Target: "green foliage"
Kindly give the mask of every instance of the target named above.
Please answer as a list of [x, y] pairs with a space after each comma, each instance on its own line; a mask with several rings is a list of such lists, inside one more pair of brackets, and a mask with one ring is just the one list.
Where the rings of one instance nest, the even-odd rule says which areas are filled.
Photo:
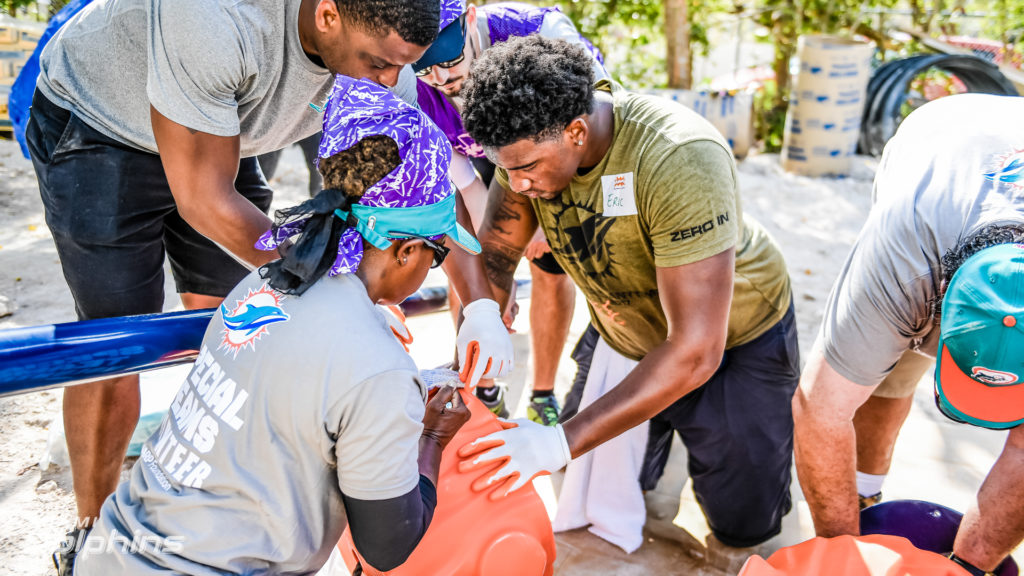
[[781, 149], [783, 142], [783, 135], [787, 108], [776, 106], [776, 96], [778, 92], [777, 82], [773, 80], [767, 82], [754, 95], [753, 101], [754, 139], [762, 143], [766, 151], [777, 151]]
[[[757, 134], [769, 150], [780, 148], [788, 101], [789, 79], [789, 63], [796, 50], [796, 41], [800, 34], [820, 33], [871, 32], [871, 18], [862, 12], [865, 7], [892, 7], [900, 0], [689, 0], [691, 47], [695, 52], [706, 55], [710, 49], [710, 30], [717, 24], [734, 19], [736, 14], [754, 12], [754, 22], [767, 30], [775, 52], [773, 66], [778, 83], [765, 87], [755, 99], [755, 121]], [[633, 87], [666, 87], [664, 24], [664, 0], [561, 0], [556, 3], [576, 24], [579, 30], [605, 54], [610, 72], [625, 85]], [[1019, 3], [1024, 0], [1000, 0]]]
[[[809, 34], [864, 35], [876, 42], [888, 56], [901, 56], [921, 50], [913, 41], [894, 53], [882, 28], [897, 23], [896, 16], [879, 17], [878, 10], [910, 9], [911, 26], [935, 33], [959, 34], [958, 18], [965, 13], [983, 12], [992, 15], [981, 22], [984, 35], [1004, 42], [1010, 53], [1004, 59], [1020, 62], [1024, 57], [1024, 0], [688, 0], [691, 46], [693, 53], [707, 55], [711, 47], [711, 31], [717, 26], [734, 23], [738, 14], [751, 19], [764, 32], [763, 39], [773, 45], [774, 56], [772, 66], [777, 80], [763, 87], [755, 97], [755, 132], [767, 150], [778, 150], [781, 146], [790, 89], [790, 66], [800, 35]], [[605, 54], [610, 73], [627, 86], [639, 88], [666, 86], [664, 22], [664, 0], [554, 0], [577, 26]], [[938, 79], [932, 78], [929, 85], [937, 84]], [[552, 0], [534, 0], [545, 4]]]
[[554, 3], [573, 20], [580, 32], [600, 49], [604, 56], [611, 75], [628, 87], [659, 87], [667, 85], [667, 77], [664, 67], [665, 39], [662, 32], [663, 26], [662, 0], [561, 0]]
[[1003, 58], [1005, 62], [1013, 62], [1018, 68], [1024, 57], [1024, 0], [981, 0], [967, 5], [964, 10], [986, 12], [993, 16], [984, 20], [983, 30], [986, 35], [1003, 43], [1006, 52]]
[[556, 3], [576, 24], [580, 32], [604, 49], [604, 43], [601, 37], [605, 29], [613, 25], [632, 27], [638, 25], [650, 28], [662, 17], [662, 0], [564, 0]]
[[788, 102], [790, 83], [790, 62], [795, 53], [799, 36], [807, 34], [830, 34], [847, 35], [858, 33], [877, 39], [881, 38], [880, 34], [872, 28], [872, 16], [863, 12], [865, 8], [894, 8], [900, 0], [793, 0], [760, 0], [760, 9], [754, 21], [768, 30], [774, 47], [774, 59], [773, 64], [777, 85], [764, 91], [757, 100], [754, 113], [758, 121], [758, 137], [764, 142], [766, 150], [773, 151], [780, 149]]
[[3, 0], [3, 6], [9, 16], [16, 17], [18, 10], [35, 4], [35, 0]]
[[[664, 20], [664, 0], [555, 0], [555, 4], [573, 20], [579, 30], [605, 54], [609, 70], [614, 77], [627, 86], [649, 88], [666, 87]], [[735, 9], [731, 0], [689, 0], [688, 11], [692, 49], [706, 55], [710, 48], [708, 32], [717, 18]]]

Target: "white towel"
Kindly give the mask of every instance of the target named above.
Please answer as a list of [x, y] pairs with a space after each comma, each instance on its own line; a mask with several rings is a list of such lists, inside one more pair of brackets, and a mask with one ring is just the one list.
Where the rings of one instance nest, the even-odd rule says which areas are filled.
[[[639, 548], [643, 541], [642, 531], [646, 518], [646, 509], [639, 478], [646, 448], [649, 425], [645, 422], [576, 459], [568, 465], [558, 502], [557, 512], [553, 524], [554, 531], [559, 532], [589, 526], [592, 533], [630, 553]], [[620, 383], [638, 363], [612, 350], [604, 340], [600, 339], [595, 348], [592, 362], [579, 407], [581, 411]]]
[[331, 554], [324, 566], [317, 572], [316, 576], [351, 576], [343, 557], [336, 545], [332, 550]]

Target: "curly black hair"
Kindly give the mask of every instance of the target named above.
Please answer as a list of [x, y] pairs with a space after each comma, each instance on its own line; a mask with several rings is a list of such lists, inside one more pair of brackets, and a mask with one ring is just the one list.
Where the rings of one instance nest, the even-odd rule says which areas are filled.
[[471, 137], [484, 147], [497, 148], [528, 138], [536, 142], [550, 138], [561, 132], [577, 117], [592, 112], [594, 103], [593, 90], [594, 77], [591, 58], [581, 46], [562, 40], [533, 35], [510, 39], [487, 50], [473, 63], [463, 94], [465, 100], [463, 123]]
[[937, 318], [941, 312], [941, 306], [945, 291], [953, 277], [965, 261], [982, 250], [999, 244], [1016, 243], [1024, 243], [1024, 224], [1011, 223], [1013, 224], [994, 224], [985, 226], [969, 236], [963, 239], [941, 257], [941, 271], [942, 291], [932, 303], [933, 311]]
[[440, 3], [436, 0], [335, 0], [339, 13], [369, 32], [381, 35], [385, 35], [394, 30], [403, 40], [421, 46], [428, 46], [436, 39], [439, 29]]
[[393, 170], [401, 161], [397, 145], [390, 137], [380, 135], [366, 137], [350, 148], [320, 160], [319, 168], [324, 178], [324, 189], [313, 198], [298, 205], [277, 211], [272, 229], [275, 233], [282, 227], [303, 218], [307, 218], [292, 247], [279, 259], [261, 267], [260, 273], [273, 289], [286, 294], [300, 295], [319, 280], [332, 266], [337, 256], [338, 244], [342, 234], [352, 224], [335, 216], [334, 209], [346, 210], [352, 204], [358, 202], [367, 189]]

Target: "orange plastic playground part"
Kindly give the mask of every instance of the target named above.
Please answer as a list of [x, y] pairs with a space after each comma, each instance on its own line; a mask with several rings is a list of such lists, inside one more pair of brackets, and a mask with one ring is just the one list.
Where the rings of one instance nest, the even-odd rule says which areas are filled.
[[968, 576], [967, 572], [959, 566], [941, 555], [916, 548], [906, 538], [887, 535], [870, 535], [855, 537], [846, 535], [833, 538], [815, 538], [800, 544], [780, 549], [766, 560], [756, 555], [748, 559], [738, 576]]
[[[460, 396], [471, 412], [471, 418], [460, 430], [446, 448], [442, 456], [437, 494], [438, 498], [431, 525], [416, 549], [404, 564], [386, 573], [373, 570], [364, 562], [362, 566], [365, 575], [454, 576], [552, 576], [556, 551], [554, 537], [546, 509], [531, 484], [506, 497], [491, 501], [489, 491], [475, 492], [471, 489], [472, 482], [487, 471], [479, 469], [464, 473], [459, 473], [457, 452], [460, 447], [482, 436], [502, 429], [496, 418], [468, 389], [460, 389]], [[349, 570], [353, 571], [360, 558], [347, 528], [337, 546]]]

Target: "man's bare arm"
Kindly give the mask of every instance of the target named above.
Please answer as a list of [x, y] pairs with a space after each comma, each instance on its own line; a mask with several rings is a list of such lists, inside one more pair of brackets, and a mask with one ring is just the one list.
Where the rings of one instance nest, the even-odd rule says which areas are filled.
[[[456, 249], [451, 251], [443, 266], [444, 271], [449, 278], [460, 300], [464, 305], [482, 298], [492, 299], [491, 290], [486, 277], [482, 255], [474, 255], [460, 249]], [[457, 219], [460, 225], [468, 231], [473, 230], [470, 214], [466, 206], [461, 192], [457, 192], [456, 205]]]
[[1024, 476], [1024, 426], [1019, 426], [1010, 430], [1004, 448], [980, 488], [977, 497], [964, 516], [953, 547], [953, 552], [959, 557], [984, 570], [993, 571], [998, 565], [1024, 538], [1024, 494], [1021, 489], [1021, 480]]
[[855, 476], [856, 458], [856, 440], [853, 418], [858, 408], [868, 399], [875, 387], [859, 385], [844, 378], [828, 364], [819, 342], [814, 348], [801, 376], [801, 381], [793, 399], [794, 435], [794, 453], [799, 481], [810, 509], [817, 536], [859, 535], [859, 515]]
[[514, 274], [519, 262], [537, 227], [536, 216], [528, 198], [504, 188], [495, 179], [490, 186], [488, 204], [480, 234], [485, 269], [495, 299], [503, 311], [508, 302], [514, 280]]
[[668, 320], [668, 335], [664, 342], [649, 352], [622, 382], [563, 425], [571, 454], [575, 458], [655, 416], [678, 399], [702, 385], [712, 376], [720, 363], [725, 347], [732, 293], [735, 251], [731, 248], [719, 254], [687, 265], [657, 269], [657, 282], [662, 306]]
[[192, 130], [167, 118], [151, 106], [151, 121], [161, 159], [177, 208], [183, 219], [199, 232], [222, 247], [237, 259], [250, 267], [258, 267], [279, 257], [275, 251], [258, 251], [254, 246], [259, 237], [271, 227], [271, 221], [262, 211], [236, 191], [234, 184], [240, 160], [240, 137], [223, 137]]

